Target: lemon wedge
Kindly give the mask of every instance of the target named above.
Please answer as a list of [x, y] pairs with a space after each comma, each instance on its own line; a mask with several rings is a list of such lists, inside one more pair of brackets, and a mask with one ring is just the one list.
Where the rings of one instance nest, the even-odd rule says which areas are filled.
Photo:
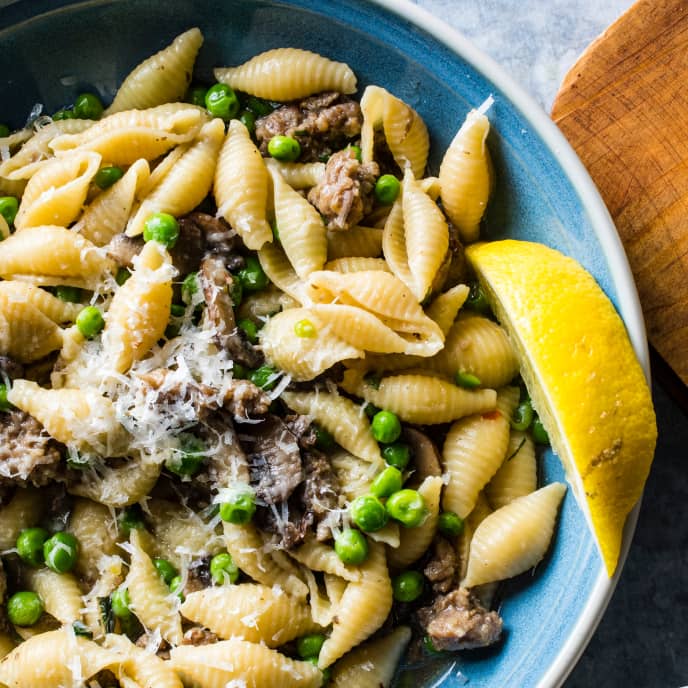
[[576, 261], [542, 244], [511, 240], [470, 245], [465, 251], [498, 319], [508, 332], [521, 361], [521, 373], [556, 453], [560, 457], [577, 500], [588, 521], [609, 575], [613, 575], [619, 559], [624, 525], [628, 514], [641, 496], [654, 454], [657, 432], [650, 391], [622, 321], [609, 300], [589, 273]]

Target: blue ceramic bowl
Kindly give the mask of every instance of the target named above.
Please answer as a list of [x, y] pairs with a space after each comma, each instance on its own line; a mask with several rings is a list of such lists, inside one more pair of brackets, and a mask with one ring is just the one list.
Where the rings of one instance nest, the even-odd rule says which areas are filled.
[[[200, 58], [199, 71], [209, 77], [213, 65], [237, 64], [267, 48], [290, 46], [310, 49], [350, 64], [358, 76], [361, 89], [368, 83], [380, 84], [412, 105], [426, 120], [434, 146], [431, 165], [436, 171], [440, 157], [467, 112], [491, 94], [496, 100], [489, 113], [493, 128], [489, 141], [496, 169], [497, 190], [487, 216], [487, 238], [511, 237], [544, 242], [579, 260], [592, 273], [620, 311], [645, 370], [649, 370], [643, 323], [633, 282], [620, 241], [600, 197], [574, 153], [549, 119], [495, 64], [458, 35], [408, 2], [381, 0], [377, 2], [304, 0], [277, 1], [245, 0], [24, 0], [0, 9], [0, 101], [4, 106], [0, 119], [19, 127], [35, 103], [44, 103], [46, 112], [54, 112], [85, 88], [98, 90], [107, 102], [130, 68], [191, 26], [201, 26], [206, 39]], [[420, 668], [401, 670], [395, 685], [454, 688], [468, 683], [473, 688], [560, 686], [585, 646], [609, 601], [616, 580], [608, 579], [584, 519], [569, 490], [551, 552], [533, 575], [527, 574], [506, 585], [501, 610], [506, 626], [505, 640], [494, 650], [457, 654]], [[558, 460], [550, 451], [544, 456], [544, 481], [564, 479]], [[630, 540], [635, 523], [635, 511], [627, 525], [626, 546]]]

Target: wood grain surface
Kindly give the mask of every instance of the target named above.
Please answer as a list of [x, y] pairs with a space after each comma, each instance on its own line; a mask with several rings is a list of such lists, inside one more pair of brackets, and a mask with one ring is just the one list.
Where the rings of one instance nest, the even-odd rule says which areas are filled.
[[615, 221], [625, 247], [636, 281], [651, 343], [684, 383], [688, 385], [688, 0], [640, 0], [587, 49], [567, 75], [553, 104], [552, 117], [574, 147], [596, 183]]

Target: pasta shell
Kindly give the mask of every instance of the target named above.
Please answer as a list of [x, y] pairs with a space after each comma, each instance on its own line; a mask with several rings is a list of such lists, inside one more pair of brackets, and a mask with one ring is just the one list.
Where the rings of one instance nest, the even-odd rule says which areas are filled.
[[17, 538], [22, 529], [38, 524], [45, 506], [39, 497], [39, 493], [35, 488], [17, 489], [12, 499], [0, 508], [0, 549], [4, 551], [15, 547]]
[[286, 101], [304, 97], [325, 91], [336, 91], [341, 93], [350, 94], [356, 92], [356, 78], [352, 70], [344, 63], [335, 62], [310, 51], [292, 48], [278, 48], [261, 53], [240, 66], [225, 68], [215, 68], [214, 73], [216, 80], [238, 90], [271, 100]]
[[199, 28], [193, 28], [174, 38], [173, 43], [140, 63], [124, 80], [120, 86], [111, 105], [105, 112], [105, 116], [121, 111], [133, 109], [142, 109], [180, 100], [185, 96], [190, 83], [196, 56], [203, 42], [203, 37]]
[[383, 230], [379, 228], [356, 226], [344, 232], [331, 230], [327, 232], [328, 250], [328, 261], [346, 257], [365, 257], [376, 258], [382, 254], [382, 240]]
[[386, 260], [391, 270], [411, 292], [415, 290], [415, 282], [410, 269], [405, 235], [403, 207], [401, 198], [397, 200], [392, 207], [385, 223], [382, 236], [382, 249]]
[[273, 158], [268, 158], [264, 161], [267, 166], [276, 170], [293, 189], [308, 189], [318, 184], [324, 176], [326, 164], [321, 162], [301, 163], [297, 163], [281, 162]]
[[330, 271], [345, 273], [357, 272], [375, 270], [381, 270], [387, 272], [391, 272], [389, 267], [384, 259], [378, 258], [356, 257], [344, 257], [339, 259], [331, 260], [325, 264], [324, 269]]
[[[437, 323], [446, 338], [455, 320], [459, 310], [465, 302], [469, 294], [469, 286], [460, 284], [453, 287], [445, 292], [438, 295], [426, 309], [426, 314]], [[447, 342], [445, 338], [445, 349], [447, 346]]]
[[299, 303], [304, 304], [310, 301], [307, 295], [305, 283], [299, 278], [286, 255], [276, 244], [266, 244], [258, 252], [258, 257], [262, 268], [272, 283]]
[[121, 658], [120, 672], [125, 671], [127, 677], [120, 675], [120, 682], [123, 678], [132, 677], [135, 681], [134, 688], [183, 688], [182, 684], [168, 662], [164, 661], [154, 654], [133, 644], [126, 636], [117, 634], [107, 634], [103, 646], [119, 654]]
[[0, 304], [5, 297], [13, 301], [25, 302], [38, 310], [55, 323], [61, 323], [75, 320], [83, 306], [79, 304], [67, 302], [56, 297], [47, 291], [27, 282], [6, 280], [0, 282]]
[[225, 218], [241, 237], [248, 248], [258, 251], [265, 243], [273, 241], [272, 231], [266, 219], [269, 184], [269, 176], [261, 154], [253, 143], [246, 127], [238, 120], [232, 120], [219, 156], [214, 182], [214, 193], [219, 215]]
[[10, 295], [0, 292], [0, 352], [13, 358], [22, 363], [29, 363], [40, 359], [62, 346], [62, 332], [55, 322], [46, 316], [35, 306], [28, 301], [20, 300], [14, 295]]
[[25, 578], [29, 589], [37, 593], [43, 603], [46, 612], [63, 624], [70, 624], [81, 619], [82, 600], [80, 589], [74, 576], [69, 573], [57, 573], [46, 567], [37, 569], [29, 568], [25, 571]]
[[512, 431], [510, 437], [505, 461], [485, 489], [485, 493], [489, 502], [493, 509], [498, 509], [519, 497], [527, 495], [536, 490], [537, 486], [537, 469], [534, 444], [531, 438], [525, 433]]
[[359, 580], [361, 576], [360, 571], [357, 567], [347, 565], [343, 563], [333, 548], [311, 537], [306, 540], [303, 544], [289, 552], [290, 556], [310, 570], [325, 572], [329, 574], [337, 576], [347, 581], [355, 581]]

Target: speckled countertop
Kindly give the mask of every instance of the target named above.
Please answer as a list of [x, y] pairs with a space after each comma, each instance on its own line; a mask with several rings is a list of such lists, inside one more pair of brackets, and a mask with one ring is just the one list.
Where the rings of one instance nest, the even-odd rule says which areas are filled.
[[[645, 494], [634, 542], [619, 584], [607, 612], [581, 660], [566, 683], [566, 688], [675, 688], [688, 685], [688, 480], [688, 418], [656, 382], [653, 393], [658, 418], [659, 436], [656, 457]], [[491, 56], [548, 111], [563, 77], [586, 46], [632, 4], [630, 0], [421, 0], [413, 1], [460, 31]]]

